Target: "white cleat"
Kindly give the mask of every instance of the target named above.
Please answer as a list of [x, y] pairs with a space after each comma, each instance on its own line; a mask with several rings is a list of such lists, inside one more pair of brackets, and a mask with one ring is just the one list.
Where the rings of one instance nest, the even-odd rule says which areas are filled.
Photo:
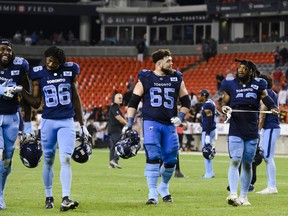
[[241, 204], [238, 198], [237, 194], [230, 194], [226, 199], [226, 200], [229, 205], [236, 206], [240, 206]]
[[241, 205], [245, 206], [249, 206], [252, 204], [248, 201], [248, 197], [246, 196], [241, 196], [240, 195], [239, 200], [241, 204]]
[[276, 187], [274, 188], [268, 187], [258, 192], [256, 192], [257, 194], [266, 195], [273, 194], [277, 194], [278, 192], [277, 188]]

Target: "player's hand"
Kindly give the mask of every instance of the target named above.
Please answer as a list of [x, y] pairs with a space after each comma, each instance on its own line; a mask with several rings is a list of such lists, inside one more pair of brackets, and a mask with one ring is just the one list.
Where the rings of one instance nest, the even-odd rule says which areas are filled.
[[83, 138], [87, 138], [91, 137], [91, 136], [86, 127], [87, 126], [82, 125], [81, 128], [80, 132], [80, 136], [85, 137]]
[[232, 108], [228, 106], [223, 106], [222, 108], [222, 112], [227, 115], [230, 114], [230, 116], [232, 112]]
[[211, 142], [210, 135], [206, 135], [205, 138], [205, 143], [206, 145], [211, 144]]
[[125, 134], [127, 130], [128, 130], [132, 129], [132, 126], [126, 125], [122, 128], [122, 134]]
[[19, 85], [17, 86], [9, 87], [5, 87], [4, 90], [4, 96], [9, 99], [12, 99], [16, 93], [17, 94], [19, 92], [21, 92], [23, 88], [23, 87]]
[[279, 112], [278, 108], [273, 108], [269, 111], [271, 111], [273, 115], [278, 115], [279, 113]]
[[180, 126], [182, 122], [180, 118], [177, 116], [173, 117], [170, 119], [170, 120], [173, 125], [174, 123], [174, 126]]
[[32, 143], [36, 138], [34, 133], [24, 133], [24, 135], [20, 135], [20, 146], [22, 146], [22, 145], [27, 143], [31, 141]]

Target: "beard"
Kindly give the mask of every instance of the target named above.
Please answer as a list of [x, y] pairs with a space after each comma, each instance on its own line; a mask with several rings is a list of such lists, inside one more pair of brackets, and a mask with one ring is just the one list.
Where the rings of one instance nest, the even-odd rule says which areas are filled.
[[173, 69], [167, 68], [161, 68], [161, 71], [165, 73], [166, 75], [170, 75], [173, 74], [174, 70], [173, 72]]
[[244, 83], [248, 83], [250, 80], [250, 74], [246, 74], [245, 76], [241, 77], [240, 78], [237, 72], [236, 77], [239, 81], [240, 79], [240, 82]]

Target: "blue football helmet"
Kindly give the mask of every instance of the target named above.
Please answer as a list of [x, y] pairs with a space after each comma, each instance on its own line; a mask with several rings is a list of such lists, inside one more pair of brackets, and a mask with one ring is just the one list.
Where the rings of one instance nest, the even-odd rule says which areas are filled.
[[89, 160], [92, 153], [92, 146], [88, 139], [85, 137], [77, 137], [76, 140], [76, 146], [72, 155], [72, 159], [76, 162], [80, 163], [84, 163], [88, 161]]
[[215, 147], [210, 144], [205, 144], [203, 148], [202, 147], [202, 151], [203, 157], [209, 160], [212, 160], [214, 157], [216, 153]]
[[40, 141], [40, 139], [33, 137], [34, 138], [30, 138], [29, 141], [25, 141], [21, 140], [20, 143], [20, 158], [23, 164], [28, 168], [33, 168], [37, 167], [40, 162], [42, 158], [42, 152], [43, 154], [42, 147]]
[[131, 157], [136, 156], [139, 149], [141, 148], [140, 139], [139, 133], [136, 130], [132, 129], [127, 129], [124, 134], [122, 134], [116, 145], [115, 149], [118, 156], [124, 159], [127, 159]]
[[263, 155], [264, 151], [261, 146], [257, 146], [256, 154], [255, 155], [253, 160], [253, 164], [255, 164], [257, 166], [261, 164], [263, 159]]

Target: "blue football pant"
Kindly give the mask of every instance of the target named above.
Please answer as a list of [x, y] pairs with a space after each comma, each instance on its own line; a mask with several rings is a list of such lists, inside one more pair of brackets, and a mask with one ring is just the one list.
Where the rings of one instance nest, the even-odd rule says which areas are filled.
[[[230, 188], [230, 194], [237, 194], [238, 184], [240, 177], [241, 185], [240, 196], [246, 196], [248, 192], [252, 177], [252, 162], [255, 155], [258, 141], [258, 139], [248, 140], [243, 140], [242, 138], [235, 136], [228, 136], [228, 149], [230, 157], [230, 164], [228, 172], [228, 180]], [[239, 167], [242, 162], [242, 171], [239, 177]]]
[[[204, 159], [205, 172], [203, 177], [208, 178], [212, 178], [210, 177], [215, 176], [213, 169], [213, 163], [212, 161], [214, 160], [210, 160], [205, 158]], [[216, 130], [214, 130], [210, 132], [210, 137], [211, 143], [210, 142], [211, 146], [215, 137], [216, 131]], [[201, 139], [202, 143], [202, 148], [203, 148], [205, 144], [205, 140], [206, 132], [204, 131], [203, 130]]]
[[264, 160], [266, 164], [266, 170], [268, 182], [267, 181], [267, 186], [273, 188], [277, 187], [276, 186], [276, 168], [274, 160], [275, 149], [276, 143], [277, 140], [280, 135], [280, 128], [275, 128], [273, 129], [263, 129], [263, 132], [261, 140], [261, 145], [263, 150], [263, 154]]
[[[144, 146], [146, 154], [146, 165], [144, 174], [146, 178], [149, 191], [148, 197], [149, 199], [154, 198], [158, 201], [158, 197], [157, 192], [163, 197], [169, 194], [169, 182], [173, 174], [177, 160], [177, 156], [179, 147], [179, 142], [177, 133], [175, 125], [168, 125], [162, 124], [158, 122], [145, 120], [144, 123]], [[161, 173], [161, 182], [157, 188], [157, 183]], [[160, 159], [163, 163], [160, 170]]]
[[59, 149], [59, 156], [61, 169], [60, 170], [60, 179], [62, 187], [62, 197], [70, 195], [71, 184], [72, 178], [71, 161], [71, 157], [73, 153], [75, 145], [76, 139], [76, 135], [74, 121], [72, 117], [67, 119], [61, 119], [57, 120], [53, 119], [42, 119], [41, 124], [41, 140], [43, 149], [44, 161], [42, 172], [46, 196], [47, 197], [53, 196], [52, 190], [53, 176], [54, 176], [53, 169], [57, 144]]
[[20, 118], [19, 113], [14, 113], [16, 114], [4, 115], [0, 115], [0, 200], [3, 200], [5, 184], [8, 176], [11, 171], [11, 164], [14, 151], [14, 144], [17, 138], [18, 134]]

